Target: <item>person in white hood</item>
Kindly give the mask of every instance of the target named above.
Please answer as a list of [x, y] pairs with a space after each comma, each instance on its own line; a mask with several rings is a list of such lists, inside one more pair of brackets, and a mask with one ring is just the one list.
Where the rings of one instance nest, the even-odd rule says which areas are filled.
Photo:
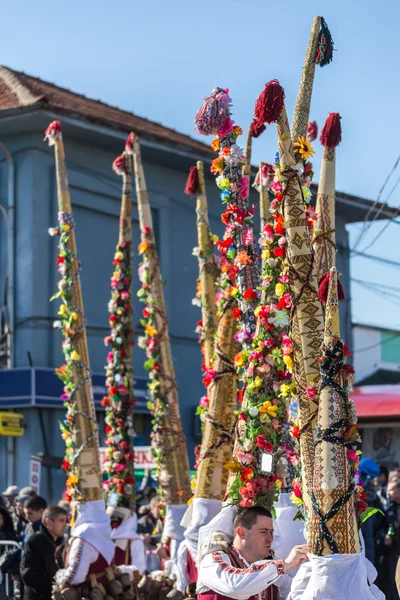
[[146, 571], [146, 556], [144, 543], [137, 531], [137, 515], [131, 512], [128, 508], [116, 506], [108, 506], [107, 512], [110, 517], [112, 530], [111, 537], [115, 545], [115, 549], [114, 564], [121, 570], [131, 575], [135, 570], [142, 574]]

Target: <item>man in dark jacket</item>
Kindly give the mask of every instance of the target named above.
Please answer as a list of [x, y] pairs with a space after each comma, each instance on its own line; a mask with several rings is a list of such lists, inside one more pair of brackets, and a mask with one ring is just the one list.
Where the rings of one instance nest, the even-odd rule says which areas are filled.
[[30, 537], [25, 546], [25, 551], [21, 561], [21, 576], [25, 587], [24, 596], [24, 600], [51, 600], [53, 579], [59, 567], [56, 561], [56, 550], [64, 541], [63, 535], [67, 524], [67, 513], [63, 508], [56, 506], [51, 506], [44, 511], [42, 524], [39, 531]]
[[24, 509], [25, 517], [28, 522], [28, 524], [25, 530], [23, 541], [25, 545], [31, 536], [39, 530], [42, 522], [43, 513], [47, 506], [46, 500], [40, 496], [35, 495], [30, 497], [24, 504]]

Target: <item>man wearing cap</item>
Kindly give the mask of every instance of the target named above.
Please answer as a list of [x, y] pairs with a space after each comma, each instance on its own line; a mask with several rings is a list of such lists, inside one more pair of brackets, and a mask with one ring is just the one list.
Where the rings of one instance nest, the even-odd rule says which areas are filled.
[[8, 503], [9, 507], [13, 507], [15, 499], [18, 495], [20, 491], [18, 487], [15, 485], [10, 485], [12, 486], [8, 486], [8, 487], [2, 494], [6, 499]]
[[290, 588], [291, 579], [286, 574], [308, 560], [306, 546], [300, 545], [294, 547], [285, 560], [275, 560], [271, 550], [273, 535], [273, 521], [271, 513], [266, 509], [258, 507], [239, 509], [233, 524], [233, 544], [230, 536], [215, 530], [210, 539], [201, 544], [199, 573], [197, 585], [197, 595], [199, 600], [252, 600], [261, 594], [261, 600], [280, 600], [285, 598]]

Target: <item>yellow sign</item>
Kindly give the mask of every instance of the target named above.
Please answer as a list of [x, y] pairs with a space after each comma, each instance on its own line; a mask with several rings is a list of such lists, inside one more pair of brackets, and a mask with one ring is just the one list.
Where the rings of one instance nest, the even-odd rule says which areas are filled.
[[23, 419], [23, 415], [19, 413], [7, 412], [0, 412], [0, 436], [7, 436], [20, 437], [24, 435]]

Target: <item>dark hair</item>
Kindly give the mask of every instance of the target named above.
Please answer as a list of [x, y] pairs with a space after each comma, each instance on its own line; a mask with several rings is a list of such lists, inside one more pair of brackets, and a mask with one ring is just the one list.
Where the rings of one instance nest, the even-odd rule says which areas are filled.
[[44, 512], [42, 518], [43, 523], [46, 519], [54, 519], [62, 515], [68, 516], [68, 515], [67, 511], [63, 508], [59, 506], [55, 505], [49, 507], [47, 507]]
[[234, 521], [234, 531], [238, 527], [243, 527], [246, 529], [251, 529], [256, 522], [259, 516], [272, 518], [272, 514], [268, 509], [261, 507], [252, 507], [248, 508], [239, 509]]
[[388, 468], [384, 465], [380, 465], [380, 475], [385, 475], [386, 479], [388, 478], [389, 473]]
[[12, 518], [8, 510], [4, 507], [0, 507], [0, 513], [2, 516], [4, 521], [1, 529], [6, 533], [14, 533], [14, 527]]
[[47, 508], [47, 503], [46, 501], [43, 497], [36, 495], [31, 497], [24, 503], [24, 508], [29, 509], [35, 510], [36, 511], [42, 509], [44, 509], [43, 510]]

